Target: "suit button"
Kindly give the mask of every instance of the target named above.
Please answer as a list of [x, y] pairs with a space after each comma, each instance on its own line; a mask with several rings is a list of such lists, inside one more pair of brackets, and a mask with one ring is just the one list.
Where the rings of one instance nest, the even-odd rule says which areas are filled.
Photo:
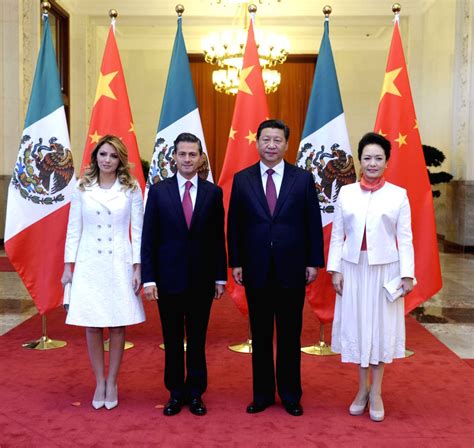
[[108, 228], [111, 228], [113, 226], [110, 224], [108, 224]]
[[98, 214], [96, 215], [100, 215], [100, 211], [95, 212]]
[[111, 215], [111, 211], [108, 211], [108, 214]]
[[98, 253], [101, 254], [103, 252], [100, 250], [98, 250]]
[[111, 254], [112, 254], [112, 250], [109, 250], [108, 253]]
[[111, 243], [112, 239], [111, 236], [110, 238], [109, 236], [108, 241], [110, 241]]
[[99, 224], [96, 226], [100, 229], [102, 226]]
[[100, 238], [98, 238], [97, 241], [101, 242], [102, 239]]

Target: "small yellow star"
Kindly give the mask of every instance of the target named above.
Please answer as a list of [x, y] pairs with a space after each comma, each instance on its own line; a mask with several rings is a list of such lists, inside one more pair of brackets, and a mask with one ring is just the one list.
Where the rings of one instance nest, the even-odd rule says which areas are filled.
[[96, 143], [102, 138], [102, 136], [98, 134], [97, 129], [96, 131], [95, 129], [94, 134], [88, 136], [91, 138], [91, 143], [95, 144]]
[[406, 138], [407, 140], [407, 135], [403, 135], [400, 133], [399, 132], [399, 137], [396, 139], [394, 140], [399, 144], [399, 148], [401, 148], [402, 145], [407, 145]]
[[418, 129], [418, 122], [416, 118], [415, 120], [415, 124], [413, 129]]
[[385, 73], [385, 74], [382, 91], [381, 94], [379, 102], [383, 98], [386, 93], [389, 93], [397, 96], [401, 96], [401, 94], [395, 84], [395, 81], [402, 69], [401, 67], [399, 68]]
[[253, 70], [254, 66], [248, 66], [250, 67], [243, 68], [240, 73], [239, 86], [239, 91], [240, 91], [253, 95], [252, 91], [251, 90], [246, 81], [247, 78]]
[[229, 138], [233, 140], [235, 140], [235, 134], [238, 132], [232, 128], [232, 125], [229, 133]]
[[388, 134], [384, 134], [382, 131], [382, 130], [381, 128], [378, 132], [378, 134], [384, 137], [388, 136], [386, 135]]
[[130, 132], [135, 133], [134, 123], [132, 122], [130, 122], [130, 126], [131, 126], [129, 130], [127, 131]]
[[256, 133], [254, 133], [250, 130], [249, 129], [249, 134], [244, 138], [248, 139], [249, 142], [249, 146], [252, 142], [256, 142]]
[[115, 100], [117, 99], [114, 93], [110, 87], [110, 84], [115, 77], [119, 73], [117, 71], [104, 75], [100, 73], [94, 102], [94, 106], [103, 95], [107, 97]]

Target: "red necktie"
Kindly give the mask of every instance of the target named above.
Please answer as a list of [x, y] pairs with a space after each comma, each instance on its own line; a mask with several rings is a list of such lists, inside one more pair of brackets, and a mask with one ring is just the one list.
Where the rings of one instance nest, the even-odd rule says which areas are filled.
[[267, 171], [266, 193], [267, 202], [270, 210], [271, 215], [273, 215], [276, 206], [277, 198], [276, 188], [273, 180], [272, 175], [276, 172], [272, 169], [268, 169]]
[[193, 207], [191, 198], [190, 193], [190, 189], [193, 185], [191, 181], [186, 181], [185, 186], [185, 191], [183, 197], [182, 204], [183, 210], [188, 228], [190, 228], [191, 224], [192, 217], [193, 211]]

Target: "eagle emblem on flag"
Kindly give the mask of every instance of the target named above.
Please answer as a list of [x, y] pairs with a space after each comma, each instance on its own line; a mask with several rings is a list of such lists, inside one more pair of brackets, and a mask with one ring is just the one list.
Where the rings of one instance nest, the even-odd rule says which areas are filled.
[[74, 170], [72, 152], [62, 144], [53, 136], [48, 140], [49, 145], [44, 145], [41, 137], [36, 144], [29, 135], [24, 135], [21, 140], [19, 154], [12, 178], [12, 185], [19, 190], [20, 194], [24, 199], [33, 201], [33, 203], [49, 205], [64, 201], [64, 195], [60, 193], [69, 183], [74, 175]]
[[356, 181], [356, 174], [352, 155], [341, 149], [338, 143], [332, 144], [330, 151], [326, 151], [325, 145], [321, 145], [319, 151], [316, 151], [311, 143], [305, 143], [300, 150], [297, 165], [312, 173], [314, 178], [320, 204], [321, 213], [334, 213], [334, 204], [336, 201], [340, 190], [342, 186], [350, 184]]

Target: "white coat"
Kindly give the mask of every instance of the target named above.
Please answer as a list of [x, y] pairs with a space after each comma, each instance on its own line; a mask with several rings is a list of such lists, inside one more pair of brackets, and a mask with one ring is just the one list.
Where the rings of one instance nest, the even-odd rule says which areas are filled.
[[108, 327], [128, 325], [143, 322], [145, 318], [141, 299], [135, 295], [132, 285], [133, 264], [140, 263], [140, 250], [143, 219], [143, 203], [140, 187], [134, 191], [123, 189], [118, 180], [110, 189], [101, 189], [97, 183], [82, 191], [77, 189], [72, 198], [65, 249], [65, 263], [75, 263], [71, 292], [70, 305], [66, 323], [76, 325], [95, 327]]
[[341, 272], [342, 259], [357, 265], [359, 260], [364, 232], [364, 227], [366, 230], [367, 253], [369, 265], [375, 265], [386, 264], [399, 261], [401, 277], [407, 277], [414, 278], [414, 254], [412, 242], [412, 237], [410, 207], [407, 196], [406, 190], [386, 181], [382, 188], [373, 192], [362, 190], [359, 183], [350, 184], [341, 188], [336, 206], [333, 223], [327, 267], [327, 271]]

